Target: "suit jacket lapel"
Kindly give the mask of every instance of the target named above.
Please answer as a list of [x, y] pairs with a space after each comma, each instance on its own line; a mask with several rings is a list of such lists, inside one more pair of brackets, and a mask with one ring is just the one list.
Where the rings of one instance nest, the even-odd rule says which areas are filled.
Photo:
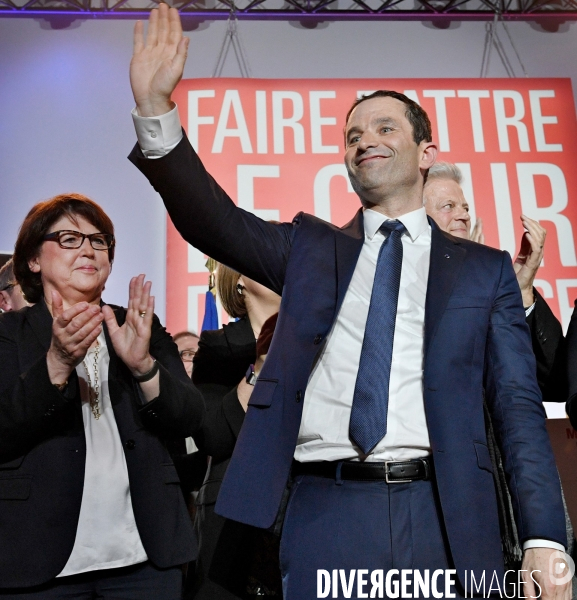
[[341, 229], [335, 231], [336, 256], [337, 278], [337, 300], [335, 314], [335, 318], [338, 313], [351, 280], [363, 245], [365, 235], [364, 230], [363, 212], [360, 208], [353, 219]]
[[441, 231], [436, 224], [429, 218], [432, 230], [432, 236], [430, 262], [425, 309], [425, 331], [424, 348], [425, 360], [433, 338], [446, 307], [455, 283], [459, 276], [466, 254], [466, 250], [458, 239]]

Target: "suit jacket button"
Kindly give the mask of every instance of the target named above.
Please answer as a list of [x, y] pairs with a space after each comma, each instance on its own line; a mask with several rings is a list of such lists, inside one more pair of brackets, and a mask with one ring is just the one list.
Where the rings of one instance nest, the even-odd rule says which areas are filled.
[[323, 335], [317, 334], [314, 339], [313, 343], [316, 345], [318, 345], [322, 340], [322, 336]]
[[299, 403], [302, 401], [302, 391], [300, 390], [296, 391], [295, 400], [298, 404]]
[[126, 449], [128, 449], [130, 450], [135, 448], [136, 444], [134, 440], [130, 439], [126, 441], [125, 445]]

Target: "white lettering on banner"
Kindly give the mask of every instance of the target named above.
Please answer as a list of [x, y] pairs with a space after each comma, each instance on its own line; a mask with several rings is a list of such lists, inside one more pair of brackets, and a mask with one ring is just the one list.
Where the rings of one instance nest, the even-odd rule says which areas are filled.
[[330, 222], [331, 220], [331, 210], [330, 187], [331, 181], [333, 177], [340, 176], [344, 177], [347, 182], [347, 188], [348, 192], [354, 192], [353, 188], [350, 181], [345, 164], [331, 164], [321, 168], [317, 174], [314, 181], [314, 213], [317, 217]]
[[534, 287], [539, 288], [541, 295], [545, 298], [552, 299], [554, 296], [553, 288], [551, 284], [545, 280], [536, 278], [533, 283]]
[[471, 167], [470, 163], [456, 163], [456, 165], [461, 171], [463, 177], [461, 185], [465, 199], [469, 206], [469, 213], [471, 220], [471, 226], [474, 226], [476, 219], [476, 213], [474, 195], [472, 181]]
[[207, 285], [196, 285], [192, 286], [188, 286], [187, 313], [187, 330], [193, 332], [199, 333], [204, 313], [204, 300], [207, 289]]
[[336, 97], [336, 91], [310, 91], [309, 95], [310, 103], [311, 140], [312, 153], [315, 154], [339, 153], [339, 147], [335, 145], [323, 145], [322, 138], [322, 126], [334, 126], [337, 122], [336, 117], [321, 117], [320, 99], [330, 99]]
[[280, 214], [279, 210], [254, 209], [254, 178], [276, 178], [280, 177], [280, 167], [277, 165], [237, 165], [237, 192], [238, 206], [252, 213], [265, 220], [280, 220]]
[[406, 90], [402, 93], [407, 97], [415, 102], [420, 105], [420, 101], [416, 90]]
[[356, 98], [359, 99], [364, 96], [367, 96], [372, 94], [377, 90], [360, 90], [356, 92]]
[[[561, 322], [564, 332], [566, 332], [570, 322], [573, 309], [574, 300], [577, 295], [577, 279], [557, 279], [556, 284], [561, 318]], [[571, 294], [568, 293], [571, 288], [573, 290]]]
[[199, 98], [211, 98], [215, 97], [215, 90], [194, 90], [188, 92], [188, 126], [187, 131], [191, 144], [198, 154], [199, 150], [199, 125], [209, 125], [214, 123], [214, 116], [199, 116]]
[[483, 131], [480, 103], [480, 98], [489, 98], [491, 93], [487, 90], [458, 90], [456, 95], [460, 98], [469, 98], [469, 104], [475, 152], [485, 152], [484, 136]]
[[204, 254], [199, 250], [189, 244], [187, 247], [188, 252], [187, 269], [188, 273], [201, 273], [205, 271], [206, 258]]
[[[555, 225], [558, 240], [560, 260], [563, 266], [568, 267], [577, 266], [577, 259], [575, 251], [575, 244], [571, 222], [566, 216], [560, 213], [568, 206], [568, 194], [566, 182], [563, 172], [559, 166], [549, 163], [517, 163], [517, 172], [522, 209], [524, 214], [538, 221], [549, 221]], [[549, 179], [552, 193], [552, 204], [547, 207], [538, 207], [534, 177], [539, 176], [545, 176]]]
[[[525, 111], [523, 97], [519, 92], [512, 90], [497, 90], [493, 92], [496, 121], [500, 152], [510, 152], [509, 133], [508, 128], [513, 127], [517, 132], [520, 150], [525, 153], [530, 151], [528, 134], [526, 125], [521, 120], [525, 115]], [[514, 114], [511, 116], [506, 116], [505, 103], [506, 98], [512, 100], [514, 107]]]
[[[212, 153], [217, 154], [223, 152], [224, 139], [227, 137], [235, 137], [239, 138], [243, 153], [247, 154], [252, 153], [252, 147], [248, 130], [240, 97], [238, 90], [226, 90], [223, 101], [212, 148]], [[229, 128], [227, 127], [230, 116], [231, 108], [236, 122], [236, 128]]]
[[507, 171], [507, 165], [504, 163], [491, 163], [491, 170], [493, 188], [499, 238], [499, 245], [500, 249], [508, 251], [513, 258], [516, 248], [514, 230], [514, 224], [512, 212], [509, 185]]
[[437, 132], [439, 147], [440, 152], [446, 152], [450, 151], [450, 146], [448, 124], [446, 105], [446, 99], [455, 97], [455, 90], [423, 90], [423, 97], [434, 97], [437, 123]]
[[257, 154], [267, 154], [268, 150], [268, 138], [267, 115], [266, 95], [266, 91], [256, 91], [256, 116], [257, 138]]
[[544, 125], [549, 124], [557, 124], [558, 120], [556, 116], [545, 116], [542, 114], [540, 100], [542, 98], [555, 98], [555, 90], [529, 90], [531, 112], [537, 151], [544, 152], [562, 152], [563, 149], [562, 144], [548, 144], [545, 139]]
[[[293, 130], [294, 144], [294, 152], [297, 154], [305, 154], [305, 148], [304, 129], [300, 122], [304, 114], [304, 109], [302, 96], [299, 93], [290, 91], [272, 91], [273, 122], [274, 154], [284, 154], [285, 150], [284, 133], [285, 128], [289, 128]], [[291, 117], [284, 117], [283, 105], [285, 100], [292, 102], [293, 108], [293, 112]]]

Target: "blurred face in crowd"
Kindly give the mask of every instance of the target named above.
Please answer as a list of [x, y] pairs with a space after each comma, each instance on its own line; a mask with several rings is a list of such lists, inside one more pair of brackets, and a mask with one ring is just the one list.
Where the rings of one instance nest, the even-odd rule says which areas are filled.
[[198, 348], [199, 339], [196, 337], [187, 335], [178, 338], [176, 341], [180, 355], [188, 375], [191, 376], [193, 367], [193, 358]]
[[29, 305], [24, 298], [20, 285], [11, 282], [7, 287], [0, 291], [0, 310], [6, 312], [14, 310], [18, 310]]
[[464, 197], [461, 186], [452, 179], [442, 178], [431, 178], [424, 186], [423, 196], [426, 212], [438, 225], [442, 230], [460, 238], [469, 239], [471, 226], [469, 207]]

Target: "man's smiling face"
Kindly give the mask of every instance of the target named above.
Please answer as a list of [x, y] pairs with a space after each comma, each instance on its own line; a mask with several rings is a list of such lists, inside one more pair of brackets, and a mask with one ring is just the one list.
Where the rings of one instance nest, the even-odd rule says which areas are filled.
[[376, 97], [360, 103], [351, 114], [345, 130], [345, 162], [353, 187], [362, 200], [378, 205], [380, 199], [399, 192], [404, 188], [415, 186], [420, 176], [421, 145], [416, 144], [413, 137], [413, 128], [406, 116], [406, 104], [392, 97]]

